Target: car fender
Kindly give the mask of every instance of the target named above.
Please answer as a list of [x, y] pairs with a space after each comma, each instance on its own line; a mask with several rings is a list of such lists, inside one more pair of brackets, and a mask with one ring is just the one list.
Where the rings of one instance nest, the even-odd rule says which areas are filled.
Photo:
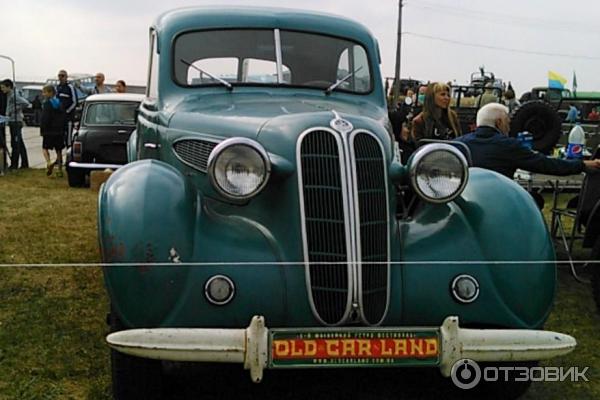
[[[198, 199], [195, 192], [178, 170], [168, 164], [154, 160], [144, 160], [128, 164], [116, 171], [102, 187], [99, 194], [98, 213], [98, 231], [102, 261], [113, 265], [104, 267], [105, 281], [113, 306], [127, 325], [127, 314], [137, 315], [151, 323], [157, 323], [165, 317], [177, 301], [182, 288], [185, 284], [188, 269], [176, 266], [179, 260], [190, 260], [193, 253], [195, 217]], [[133, 312], [119, 309], [123, 304], [138, 309]], [[169, 266], [153, 266], [146, 263], [165, 263]], [[130, 264], [125, 267], [119, 263]], [[129, 301], [132, 297], [137, 301]]]
[[[126, 327], [183, 326], [221, 321], [223, 325], [241, 325], [258, 312], [264, 312], [272, 322], [285, 321], [290, 310], [286, 295], [286, 282], [292, 272], [277, 265], [284, 257], [270, 231], [261, 225], [248, 219], [233, 215], [223, 215], [216, 212], [210, 200], [206, 198], [175, 168], [159, 160], [143, 160], [127, 164], [112, 175], [100, 191], [98, 212], [99, 238], [104, 270], [105, 283], [110, 297], [112, 307]], [[224, 274], [234, 281], [237, 289], [233, 304], [226, 312], [205, 300], [204, 285], [210, 276]], [[248, 263], [257, 262], [253, 267], [236, 265], [239, 261]], [[269, 293], [269, 296], [255, 296], [256, 292]], [[260, 269], [260, 280], [255, 278]], [[266, 262], [272, 265], [258, 267]]]
[[[440, 205], [427, 204], [416, 214], [414, 219], [402, 225], [403, 261], [408, 261], [403, 270], [405, 319], [417, 321], [427, 315], [434, 322], [441, 321], [445, 315], [459, 315], [464, 322], [482, 325], [498, 325], [517, 328], [536, 328], [542, 325], [550, 311], [554, 297], [556, 282], [555, 254], [543, 216], [528, 193], [512, 181], [494, 172], [471, 167], [469, 182], [460, 197], [452, 202]], [[479, 281], [480, 293], [476, 301], [468, 304], [461, 304], [453, 298], [450, 287], [452, 279], [460, 274], [470, 274]], [[428, 276], [427, 285], [422, 284], [424, 275]]]

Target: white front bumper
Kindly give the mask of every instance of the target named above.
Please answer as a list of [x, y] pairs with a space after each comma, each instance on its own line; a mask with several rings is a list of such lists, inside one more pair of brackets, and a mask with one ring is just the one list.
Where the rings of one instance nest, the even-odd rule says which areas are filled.
[[[269, 355], [269, 331], [262, 316], [255, 316], [247, 329], [166, 328], [125, 330], [109, 334], [106, 339], [110, 347], [126, 354], [139, 357], [172, 361], [218, 362], [243, 363], [245, 369], [249, 370], [253, 381], [258, 382], [262, 380], [263, 370], [268, 367]], [[440, 344], [439, 367], [442, 374], [448, 377], [455, 362], [461, 359], [466, 358], [479, 362], [494, 361], [533, 361], [551, 358], [569, 353], [576, 347], [576, 340], [568, 335], [550, 331], [509, 329], [468, 329], [460, 328], [458, 318], [452, 316], [446, 318], [440, 329]]]

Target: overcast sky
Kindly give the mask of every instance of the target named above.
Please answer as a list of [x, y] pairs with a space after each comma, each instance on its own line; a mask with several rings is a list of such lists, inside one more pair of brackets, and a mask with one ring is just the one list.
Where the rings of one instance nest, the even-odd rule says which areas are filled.
[[[405, 0], [403, 13], [402, 63], [402, 76], [428, 80], [467, 82], [472, 72], [482, 65], [499, 77], [512, 82], [518, 94], [535, 85], [547, 85], [547, 70], [557, 71], [568, 79], [567, 87], [571, 89], [572, 71], [576, 71], [579, 90], [600, 90], [600, 2], [593, 0], [478, 0]], [[381, 66], [384, 76], [393, 76], [397, 35], [398, 0], [212, 0], [101, 0], [1, 0], [3, 17], [0, 27], [0, 53], [16, 59], [17, 80], [44, 80], [63, 68], [71, 72], [105, 72], [108, 84], [122, 78], [131, 84], [144, 84], [147, 65], [148, 27], [157, 15], [166, 10], [184, 6], [221, 4], [283, 7], [324, 11], [348, 17], [365, 24], [379, 40], [383, 61]], [[11, 75], [9, 64], [0, 59], [0, 77]]]

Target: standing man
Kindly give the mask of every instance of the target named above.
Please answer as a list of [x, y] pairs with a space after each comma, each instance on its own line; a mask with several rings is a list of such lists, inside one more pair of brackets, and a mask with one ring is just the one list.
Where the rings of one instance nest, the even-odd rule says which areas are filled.
[[22, 110], [23, 106], [31, 107], [31, 104], [24, 98], [16, 93], [13, 81], [9, 79], [5, 79], [0, 84], [0, 90], [5, 94], [7, 98], [6, 117], [8, 122], [11, 138], [11, 149], [12, 153], [10, 169], [17, 169], [20, 156], [21, 158], [21, 168], [29, 168], [27, 152], [22, 138], [23, 116]]
[[59, 83], [56, 88], [57, 96], [59, 99], [62, 107], [65, 112], [65, 132], [64, 130], [65, 145], [70, 147], [72, 135], [71, 137], [75, 109], [78, 101], [76, 92], [72, 84], [67, 82], [68, 75], [65, 70], [59, 70], [58, 75]]
[[105, 78], [103, 73], [98, 72], [95, 76], [95, 87], [90, 89], [82, 87], [79, 83], [76, 83], [77, 88], [88, 95], [105, 93], [109, 93], [112, 91], [104, 84]]

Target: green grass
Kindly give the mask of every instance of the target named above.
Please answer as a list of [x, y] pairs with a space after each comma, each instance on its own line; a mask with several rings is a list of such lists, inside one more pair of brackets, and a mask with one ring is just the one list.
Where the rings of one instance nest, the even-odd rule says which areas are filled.
[[[107, 307], [107, 300], [103, 286], [101, 269], [96, 267], [1, 267], [0, 273], [0, 399], [63, 399], [110, 398], [109, 353], [103, 342], [106, 327], [104, 323]], [[42, 171], [31, 170], [16, 173], [0, 178], [0, 264], [87, 263], [99, 261], [96, 228], [96, 194], [88, 190], [69, 189], [65, 178], [47, 178]]]
[[[104, 342], [107, 302], [100, 267], [0, 267], [0, 399], [110, 399], [109, 351]], [[96, 193], [89, 190], [68, 188], [65, 178], [47, 178], [42, 171], [31, 170], [0, 177], [0, 264], [91, 263], [99, 261], [96, 227]], [[544, 362], [543, 365], [591, 367], [587, 374], [591, 382], [533, 383], [525, 399], [600, 399], [600, 359], [597, 355], [600, 347], [600, 320], [588, 285], [576, 283], [564, 268], [560, 268], [556, 305], [546, 325], [547, 329], [573, 334], [578, 340], [578, 348], [569, 355]], [[579, 249], [578, 258], [587, 258], [589, 251]]]

